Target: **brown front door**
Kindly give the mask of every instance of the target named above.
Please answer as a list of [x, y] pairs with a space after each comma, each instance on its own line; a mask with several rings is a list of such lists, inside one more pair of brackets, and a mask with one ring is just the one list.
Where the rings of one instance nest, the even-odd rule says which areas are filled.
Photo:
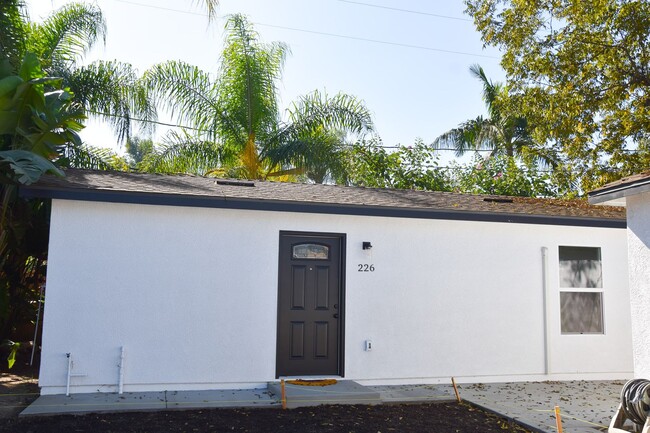
[[342, 291], [344, 246], [345, 236], [336, 234], [298, 233], [280, 232], [278, 308], [278, 323], [276, 376], [342, 375], [342, 331], [343, 295]]

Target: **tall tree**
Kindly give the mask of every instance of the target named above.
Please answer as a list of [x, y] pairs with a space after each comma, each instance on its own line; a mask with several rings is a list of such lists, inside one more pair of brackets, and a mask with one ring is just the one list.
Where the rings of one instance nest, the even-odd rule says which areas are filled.
[[529, 197], [556, 197], [560, 191], [560, 187], [549, 171], [530, 160], [526, 161], [507, 155], [500, 155], [486, 159], [477, 154], [468, 165], [454, 166], [450, 175], [450, 182], [456, 192], [471, 194], [487, 194]]
[[378, 138], [356, 142], [348, 151], [347, 170], [347, 181], [349, 185], [380, 188], [413, 189], [435, 191], [450, 191], [452, 187], [451, 180], [445, 168], [439, 166], [439, 158], [436, 152], [421, 140], [417, 139], [413, 146], [399, 146], [395, 151], [387, 151]]
[[526, 118], [520, 115], [510, 113], [502, 109], [502, 103], [508, 99], [508, 89], [501, 83], [496, 83], [488, 79], [481, 65], [475, 64], [470, 67], [471, 74], [483, 84], [483, 97], [489, 117], [479, 116], [475, 119], [468, 120], [457, 127], [439, 136], [433, 143], [435, 149], [451, 147], [455, 149], [456, 155], [460, 156], [470, 151], [490, 150], [489, 157], [501, 155], [532, 158], [549, 165], [554, 164], [554, 159], [548, 151], [535, 143], [531, 135], [531, 128]]
[[538, 141], [555, 143], [566, 155], [574, 170], [586, 173], [583, 188], [589, 188], [625, 174], [628, 169], [642, 169], [642, 161], [646, 156], [629, 150], [650, 137], [650, 4], [647, 0], [606, 0], [595, 2], [544, 0], [527, 1], [501, 0], [465, 0], [468, 14], [472, 15], [485, 44], [500, 48], [503, 52], [502, 65], [506, 72], [511, 95], [511, 106], [520, 108], [525, 116], [536, 125], [535, 135]]
[[112, 125], [119, 140], [127, 139], [132, 130], [132, 118], [156, 119], [155, 108], [136, 73], [130, 65], [114, 61], [99, 61], [84, 65], [80, 64], [87, 52], [97, 43], [106, 39], [106, 23], [101, 10], [96, 5], [85, 3], [68, 3], [50, 15], [41, 23], [32, 22], [27, 15], [24, 0], [9, 0], [0, 6], [0, 23], [3, 29], [0, 36], [0, 57], [9, 59], [11, 64], [17, 67], [27, 52], [34, 53], [39, 59], [42, 69], [50, 76], [62, 77], [66, 86], [70, 87], [77, 101], [82, 104], [88, 114], [102, 118]]
[[280, 79], [288, 47], [281, 43], [266, 44], [259, 41], [259, 36], [243, 15], [233, 15], [227, 19], [225, 45], [218, 74], [216, 78], [194, 66], [176, 61], [156, 65], [146, 73], [146, 78], [162, 102], [178, 120], [191, 126], [196, 134], [176, 134], [173, 142], [159, 153], [160, 158], [151, 158], [149, 167], [154, 170], [158, 167], [198, 167], [202, 172], [211, 171], [228, 175], [255, 179], [290, 175], [304, 172], [307, 168], [305, 155], [316, 154], [309, 149], [318, 145], [318, 140], [311, 140], [310, 136], [333, 130], [354, 134], [369, 131], [373, 128], [369, 112], [360, 101], [350, 95], [338, 94], [332, 97], [316, 92], [302, 97], [292, 106], [288, 123], [281, 122], [278, 104], [277, 84]]

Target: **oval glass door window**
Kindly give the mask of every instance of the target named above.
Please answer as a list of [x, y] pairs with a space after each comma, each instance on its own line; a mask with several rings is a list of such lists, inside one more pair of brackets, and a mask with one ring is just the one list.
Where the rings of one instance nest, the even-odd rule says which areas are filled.
[[324, 245], [308, 243], [309, 244], [302, 244], [294, 245], [293, 248], [292, 257], [295, 259], [329, 259], [329, 247]]

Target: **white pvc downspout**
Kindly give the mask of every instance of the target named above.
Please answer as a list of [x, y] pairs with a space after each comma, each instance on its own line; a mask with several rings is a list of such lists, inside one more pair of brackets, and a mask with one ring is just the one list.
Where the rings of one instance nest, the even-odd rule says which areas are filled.
[[551, 361], [550, 338], [550, 324], [548, 318], [548, 311], [550, 303], [549, 297], [548, 278], [548, 247], [541, 247], [542, 259], [542, 275], [543, 297], [543, 313], [544, 335], [544, 360], [545, 366], [544, 370], [547, 375], [551, 373]]

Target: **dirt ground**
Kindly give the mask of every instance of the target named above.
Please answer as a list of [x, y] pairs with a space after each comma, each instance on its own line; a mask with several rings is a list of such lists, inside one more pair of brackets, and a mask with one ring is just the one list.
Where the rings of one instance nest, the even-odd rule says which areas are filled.
[[16, 417], [25, 407], [38, 397], [39, 393], [37, 374], [38, 374], [38, 366], [36, 365], [30, 367], [25, 361], [17, 361], [11, 370], [7, 369], [7, 365], [5, 360], [6, 356], [4, 353], [0, 353], [0, 419]]
[[76, 415], [19, 418], [18, 413], [38, 396], [38, 388], [33, 369], [18, 365], [11, 373], [0, 372], [0, 432], [19, 433], [96, 432], [100, 433], [121, 432], [215, 432], [261, 433], [273, 432], [292, 433], [466, 433], [484, 432], [488, 433], [529, 432], [517, 425], [464, 403], [405, 404], [372, 406], [360, 405], [334, 405], [284, 410], [276, 408], [226, 409]]

